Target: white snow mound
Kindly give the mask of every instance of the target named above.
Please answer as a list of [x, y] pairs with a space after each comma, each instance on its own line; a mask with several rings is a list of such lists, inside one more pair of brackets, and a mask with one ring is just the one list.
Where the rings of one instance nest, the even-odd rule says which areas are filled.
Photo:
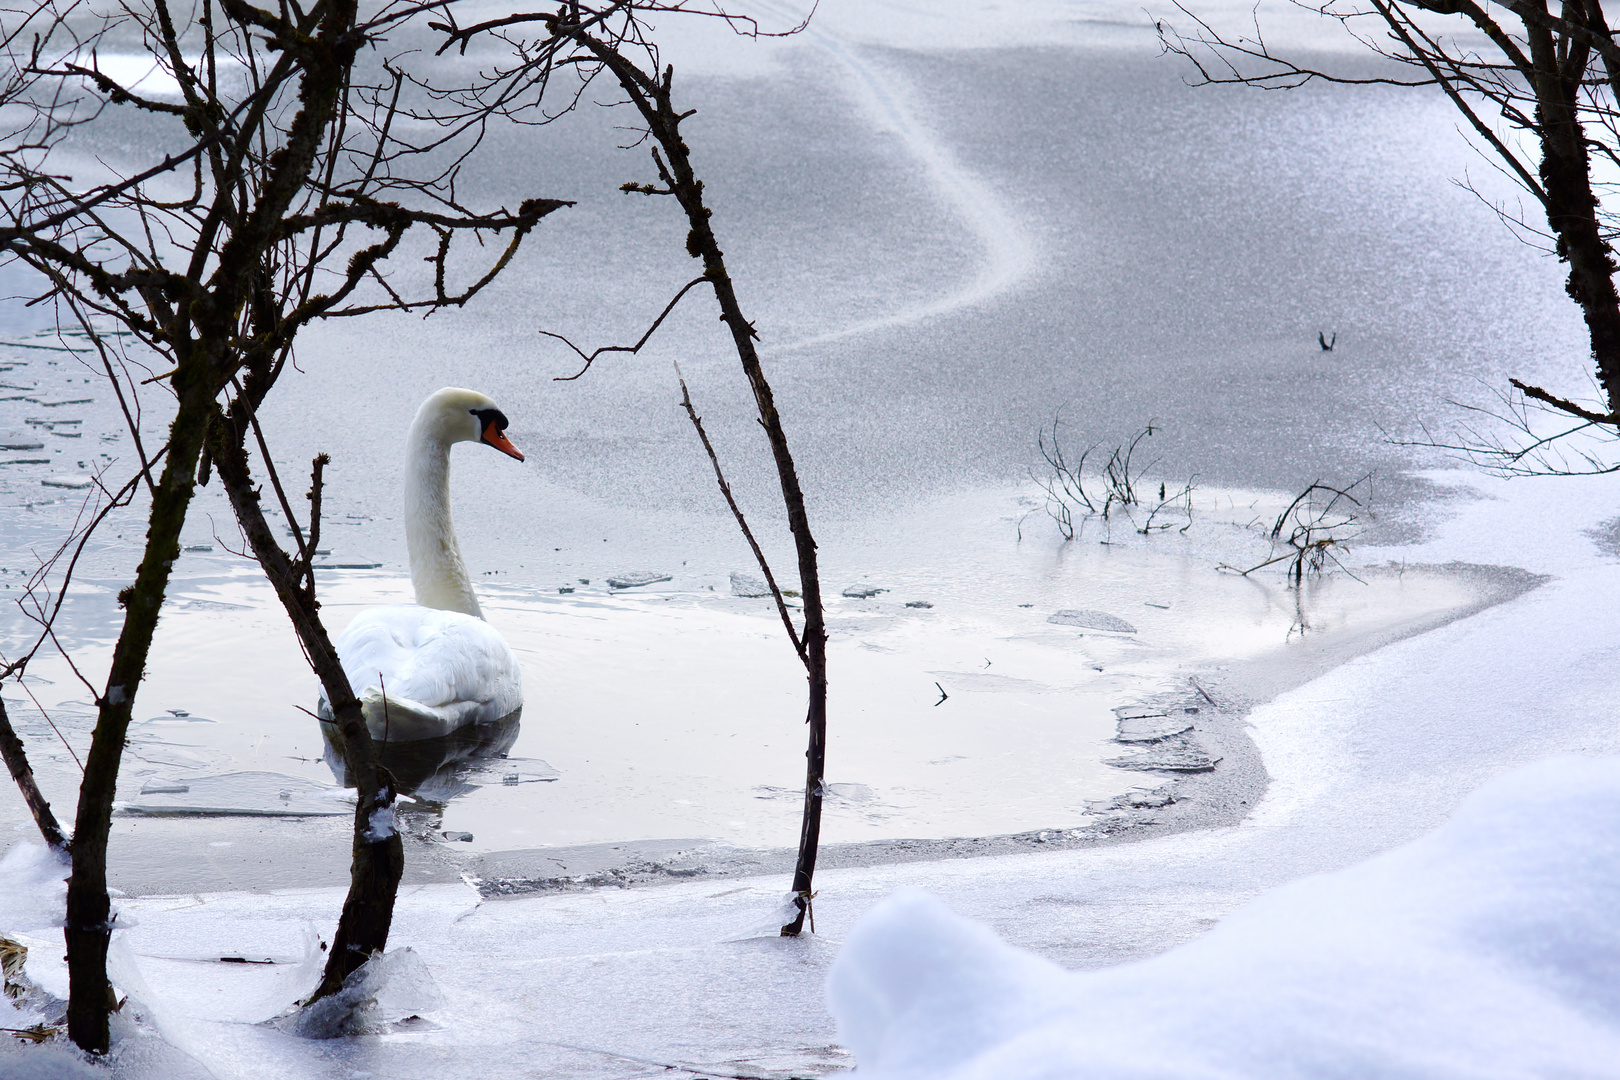
[[425, 963], [414, 950], [408, 947], [375, 955], [347, 976], [340, 991], [313, 1003], [277, 1023], [281, 1030], [304, 1038], [323, 1039], [383, 1032], [404, 1018], [444, 1008], [445, 1001]]
[[0, 858], [0, 933], [41, 933], [60, 930], [65, 914], [66, 878], [71, 874], [71, 864], [67, 858], [38, 843], [20, 841], [13, 844]]
[[1003, 942], [988, 928], [957, 916], [924, 892], [896, 892], [856, 926], [828, 977], [829, 1006], [865, 1080], [1063, 1078], [1411, 1077], [1614, 1077], [1620, 1044], [1620, 919], [1620, 760], [1565, 757], [1540, 762], [1492, 781], [1465, 799], [1449, 822], [1423, 838], [1355, 866], [1280, 887], [1232, 914], [1207, 936], [1150, 960], [1093, 972], [1069, 972]]

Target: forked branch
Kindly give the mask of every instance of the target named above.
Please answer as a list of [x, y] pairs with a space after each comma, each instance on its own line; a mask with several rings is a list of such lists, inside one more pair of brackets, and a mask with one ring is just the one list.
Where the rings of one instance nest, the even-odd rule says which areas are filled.
[[564, 335], [543, 329], [539, 333], [562, 342], [584, 360], [584, 366], [572, 375], [553, 377], [553, 381], [575, 381], [589, 371], [595, 360], [604, 353], [615, 352], [636, 355], [641, 350], [688, 292], [709, 279], [706, 274], [689, 281], [680, 289], [634, 345], [610, 345], [599, 347], [588, 355]]

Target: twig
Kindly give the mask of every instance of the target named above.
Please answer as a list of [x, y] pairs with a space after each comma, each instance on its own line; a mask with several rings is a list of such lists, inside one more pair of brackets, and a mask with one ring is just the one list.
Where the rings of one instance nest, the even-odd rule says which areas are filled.
[[801, 661], [808, 666], [809, 660], [805, 646], [793, 623], [783, 595], [777, 584], [772, 571], [737, 502], [723, 473], [716, 453], [690, 398], [688, 388], [677, 361], [674, 365], [683, 396], [681, 403], [694, 427], [711, 462], [721, 491], [754, 555], [763, 573], [791, 641]]
[[633, 355], [639, 352], [681, 300], [690, 290], [708, 280], [707, 274], [694, 279], [681, 288], [635, 344], [631, 346], [611, 345], [600, 347], [588, 355], [565, 336], [551, 331], [541, 330], [541, 334], [561, 341], [584, 360], [584, 366], [573, 375], [553, 377], [553, 381], [573, 381], [584, 375], [590, 368], [597, 357], [607, 352], [625, 352]]
[[330, 463], [330, 455], [321, 452], [312, 461], [311, 488], [307, 495], [311, 504], [310, 513], [309, 542], [307, 554], [304, 560], [304, 569], [307, 580], [307, 591], [312, 598], [315, 594], [314, 558], [318, 551], [320, 532], [324, 466]]
[[1527, 385], [1516, 378], [1509, 378], [1510, 384], [1521, 391], [1527, 397], [1546, 403], [1561, 411], [1566, 412], [1595, 424], [1620, 426], [1620, 417], [1613, 413], [1603, 414], [1593, 412], [1571, 401], [1557, 397], [1540, 388]]

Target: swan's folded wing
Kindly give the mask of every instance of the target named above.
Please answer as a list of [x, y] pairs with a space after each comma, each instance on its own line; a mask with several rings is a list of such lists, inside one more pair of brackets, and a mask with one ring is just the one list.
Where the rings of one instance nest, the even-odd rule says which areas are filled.
[[359, 695], [365, 720], [375, 739], [390, 742], [405, 742], [444, 737], [470, 724], [486, 720], [489, 709], [487, 703], [463, 701], [440, 706], [431, 705], [396, 695], [391, 690], [385, 699], [376, 686], [369, 686]]
[[[482, 620], [464, 614], [410, 605], [371, 608], [357, 616], [337, 642], [337, 649], [353, 688], [365, 702], [369, 690], [386, 691], [390, 706], [397, 700], [403, 707], [440, 717], [451, 729], [468, 723], [493, 721], [517, 709], [522, 704], [521, 675], [516, 658], [500, 634]], [[374, 708], [380, 707], [380, 698], [366, 710], [370, 722]]]

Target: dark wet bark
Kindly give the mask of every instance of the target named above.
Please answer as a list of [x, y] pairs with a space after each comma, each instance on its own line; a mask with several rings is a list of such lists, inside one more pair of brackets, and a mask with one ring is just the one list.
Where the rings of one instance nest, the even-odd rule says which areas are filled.
[[72, 845], [73, 870], [68, 885], [64, 932], [70, 981], [68, 1024], [70, 1038], [83, 1049], [102, 1054], [109, 1048], [110, 997], [105, 964], [112, 927], [105, 864], [116, 784], [136, 694], [145, 668], [173, 564], [180, 554], [180, 532], [192, 497], [203, 434], [213, 402], [210, 356], [200, 345], [192, 347], [172, 379], [180, 404], [172, 424], [163, 473], [153, 492], [146, 543], [134, 583], [118, 595], [126, 617], [115, 648], [106, 687], [98, 702], [98, 720], [85, 764]]
[[[363, 713], [319, 614], [309, 557], [313, 555], [316, 518], [312, 517], [310, 549], [301, 560], [292, 559], [280, 546], [262, 510], [245, 447], [253, 404], [239, 395], [229, 415], [217, 414], [209, 450], [251, 549], [280, 600], [333, 709], [338, 744], [350, 782], [356, 784], [357, 800], [352, 843], [351, 882], [321, 983], [311, 1001], [338, 991], [347, 975], [386, 946], [404, 858], [402, 841], [392, 823], [396, 784], [379, 762]], [[318, 513], [318, 487], [311, 486], [312, 515]], [[322, 459], [317, 459], [311, 485], [318, 485]]]
[[12, 726], [2, 700], [0, 700], [0, 753], [13, 779], [17, 784], [42, 836], [51, 848], [64, 853], [69, 852], [70, 844], [48, 802], [44, 798], [37, 785], [23, 747]]
[[1588, 52], [1579, 42], [1565, 44], [1561, 60], [1559, 45], [1550, 31], [1527, 20], [1542, 159], [1539, 170], [1547, 220], [1556, 240], [1556, 253], [1570, 267], [1565, 290], [1581, 309], [1588, 331], [1593, 362], [1611, 414], [1620, 415], [1620, 298], [1614, 282], [1616, 262], [1612, 248], [1603, 235], [1598, 218], [1598, 201], [1592, 187], [1589, 147], [1580, 118], [1578, 96], [1587, 67]]

